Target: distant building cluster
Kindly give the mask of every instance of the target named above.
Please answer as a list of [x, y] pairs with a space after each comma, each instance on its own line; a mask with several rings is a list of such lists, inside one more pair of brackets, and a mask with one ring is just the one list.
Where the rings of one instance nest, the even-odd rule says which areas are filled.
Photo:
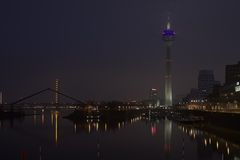
[[220, 85], [220, 83], [219, 81], [215, 81], [214, 74], [215, 73], [211, 70], [200, 70], [198, 76], [198, 88], [193, 88], [191, 89], [189, 94], [183, 99], [183, 103], [189, 103], [193, 102], [197, 103], [202, 102], [207, 102], [207, 99], [208, 95], [212, 94], [214, 86], [219, 85]]
[[227, 110], [231, 109], [232, 110], [236, 109], [236, 110], [240, 109], [240, 62], [236, 63], [238, 64], [226, 65], [225, 70], [225, 83], [221, 85], [221, 83], [217, 81], [215, 81], [213, 71], [209, 70], [202, 70], [199, 72], [198, 81], [198, 88], [196, 89], [191, 89], [190, 93], [184, 98], [182, 100], [179, 104], [181, 104], [186, 107], [186, 106], [191, 109], [201, 109], [222, 110]]
[[209, 101], [213, 103], [214, 104], [227, 104], [233, 107], [235, 106], [235, 108], [240, 101], [240, 61], [236, 64], [230, 65], [226, 65], [225, 70], [225, 83], [222, 85], [217, 85], [215, 86], [212, 94], [210, 95], [209, 96]]

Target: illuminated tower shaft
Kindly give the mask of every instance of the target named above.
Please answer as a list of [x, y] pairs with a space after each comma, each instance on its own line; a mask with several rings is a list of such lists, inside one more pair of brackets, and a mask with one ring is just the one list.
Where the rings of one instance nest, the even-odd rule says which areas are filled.
[[167, 27], [163, 32], [162, 34], [163, 38], [164, 43], [165, 41], [166, 47], [166, 54], [165, 61], [166, 65], [165, 76], [165, 106], [167, 107], [172, 106], [172, 74], [171, 67], [172, 63], [171, 56], [171, 50], [172, 42], [174, 41], [175, 37], [175, 32], [171, 29], [170, 24], [170, 22], [167, 23]]
[[168, 106], [172, 106], [172, 81], [171, 66], [172, 68], [171, 63], [172, 63], [171, 56], [171, 46], [170, 42], [167, 42], [166, 51], [165, 66], [166, 64], [165, 79], [165, 105]]

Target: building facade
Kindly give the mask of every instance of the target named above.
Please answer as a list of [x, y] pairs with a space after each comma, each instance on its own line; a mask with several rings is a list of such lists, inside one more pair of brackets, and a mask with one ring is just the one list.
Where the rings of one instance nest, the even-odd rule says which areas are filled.
[[198, 88], [200, 92], [206, 92], [206, 94], [208, 94], [212, 92], [214, 84], [215, 84], [214, 74], [212, 70], [200, 70], [198, 76]]
[[226, 65], [225, 70], [225, 85], [232, 85], [240, 81], [240, 62], [239, 60], [238, 64], [228, 65]]
[[149, 105], [152, 107], [159, 107], [160, 105], [160, 100], [159, 91], [157, 89], [153, 88], [151, 90], [150, 88], [149, 99]]
[[207, 99], [210, 94], [212, 94], [215, 86], [219, 86], [220, 84], [220, 82], [216, 81], [215, 82], [214, 73], [212, 70], [200, 70], [198, 74], [198, 88], [195, 88], [191, 89], [190, 93], [183, 99], [184, 104], [185, 103], [202, 103], [207, 102]]

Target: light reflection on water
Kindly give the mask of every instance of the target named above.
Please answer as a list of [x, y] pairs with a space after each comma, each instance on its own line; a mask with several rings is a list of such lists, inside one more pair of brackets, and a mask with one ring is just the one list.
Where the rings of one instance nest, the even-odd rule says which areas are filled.
[[194, 127], [186, 126], [178, 126], [179, 130], [188, 135], [192, 140], [197, 141], [198, 148], [199, 147], [204, 148], [203, 151], [206, 152], [209, 150], [213, 150], [213, 151], [218, 153], [222, 155], [222, 159], [238, 159], [239, 156], [240, 158], [240, 145], [233, 142], [227, 141], [227, 140], [216, 135], [216, 132], [215, 134], [203, 131]]
[[0, 158], [5, 160], [10, 159], [38, 159], [42, 160], [63, 159], [101, 159], [105, 160], [140, 159], [140, 160], [147, 159], [162, 159], [167, 160], [180, 159], [184, 160], [201, 159], [231, 159], [238, 160], [240, 156], [239, 145], [226, 140], [216, 135], [204, 131], [198, 128], [187, 125], [179, 125], [167, 119], [155, 120], [150, 120], [140, 116], [132, 118], [127, 121], [102, 122], [98, 119], [74, 122], [61, 118], [69, 113], [58, 111], [40, 110], [42, 111], [33, 111], [36, 115], [24, 117], [24, 120], [16, 120], [11, 122], [7, 121], [0, 121]]

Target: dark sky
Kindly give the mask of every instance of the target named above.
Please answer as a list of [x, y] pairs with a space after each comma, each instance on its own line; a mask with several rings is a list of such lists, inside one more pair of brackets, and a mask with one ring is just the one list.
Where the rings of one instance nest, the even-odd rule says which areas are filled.
[[233, 64], [240, 60], [240, 18], [240, 0], [119, 0], [22, 0], [1, 0], [0, 5], [0, 51], [1, 67], [0, 88], [3, 92], [5, 100], [11, 101], [35, 91], [49, 87], [53, 87], [55, 78], [59, 78], [61, 82], [61, 90], [69, 94], [84, 100], [88, 99], [103, 100], [120, 100], [139, 99], [148, 97], [149, 89], [153, 87], [158, 88], [163, 95], [164, 60], [165, 52], [164, 44], [161, 39], [161, 32], [166, 22], [168, 14], [170, 15], [173, 27], [177, 33], [177, 37], [173, 47], [173, 73], [174, 95], [185, 94], [191, 88], [196, 86], [198, 70], [203, 69], [213, 69], [217, 80], [224, 82], [224, 68], [226, 64]]

